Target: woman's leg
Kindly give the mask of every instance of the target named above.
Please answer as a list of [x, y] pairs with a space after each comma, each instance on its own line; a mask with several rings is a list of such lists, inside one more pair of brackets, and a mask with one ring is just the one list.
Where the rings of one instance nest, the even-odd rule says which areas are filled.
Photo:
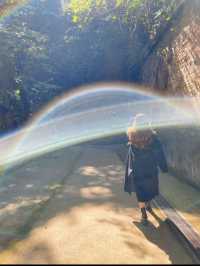
[[145, 206], [145, 200], [143, 200], [143, 194], [140, 189], [136, 187], [136, 194], [137, 200], [141, 213], [141, 223], [143, 224], [147, 224], [147, 217], [148, 219]]
[[145, 202], [138, 202], [139, 206], [140, 209], [145, 208]]
[[145, 204], [146, 210], [150, 212], [153, 212], [151, 205], [151, 201], [147, 201]]
[[148, 223], [147, 222], [147, 217], [148, 219], [145, 207], [145, 202], [138, 202], [140, 210], [141, 210], [141, 216], [142, 214], [141, 218], [141, 222], [144, 224]]

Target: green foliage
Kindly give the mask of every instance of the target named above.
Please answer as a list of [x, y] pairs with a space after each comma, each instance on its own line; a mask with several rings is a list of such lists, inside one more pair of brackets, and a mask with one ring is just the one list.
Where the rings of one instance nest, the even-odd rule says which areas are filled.
[[[3, 65], [0, 75], [2, 82], [0, 78], [0, 104], [9, 109], [7, 121], [13, 120], [7, 124], [3, 123], [6, 129], [13, 121], [19, 124], [26, 118], [24, 113], [32, 114], [42, 106], [66, 89], [94, 81], [115, 79], [120, 79], [120, 75], [131, 80], [133, 65], [137, 65], [146, 46], [150, 47], [159, 35], [164, 25], [170, 21], [177, 2], [173, 0], [67, 0], [64, 17], [49, 11], [51, 1], [45, 0], [38, 0], [36, 5], [34, 0], [24, 8], [12, 15], [11, 23], [5, 23], [0, 29], [0, 61]], [[0, 13], [5, 14], [24, 1], [7, 1]], [[6, 70], [4, 75], [2, 70]]]
[[[69, 7], [71, 11], [75, 14], [80, 14], [86, 12], [91, 9], [92, 4], [92, 0], [71, 0], [69, 3]], [[98, 4], [99, 6], [100, 2], [100, 0]]]
[[163, 23], [166, 23], [171, 20], [171, 16], [176, 6], [176, 1], [168, 0], [170, 1], [162, 0], [112, 0], [114, 1], [106, 0], [70, 0], [66, 2], [65, 10], [66, 14], [71, 14], [71, 18], [72, 22], [78, 26], [79, 28], [83, 28], [96, 19], [100, 17], [101, 20], [108, 21], [113, 21], [113, 22], [127, 25], [131, 33], [135, 29], [138, 24], [142, 23], [145, 27], [148, 33], [149, 33], [150, 39], [154, 39], [156, 36]]

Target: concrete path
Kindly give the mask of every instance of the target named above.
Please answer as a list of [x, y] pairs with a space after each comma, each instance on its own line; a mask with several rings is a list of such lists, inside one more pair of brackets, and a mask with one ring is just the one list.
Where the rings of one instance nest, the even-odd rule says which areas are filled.
[[[140, 214], [137, 208], [136, 198], [123, 192], [123, 185], [124, 167], [112, 147], [94, 146], [85, 145], [70, 152], [64, 150], [54, 158], [46, 156], [45, 173], [53, 173], [51, 181], [57, 184], [57, 188], [51, 193], [47, 194], [47, 198], [42, 205], [35, 204], [35, 208], [29, 217], [25, 215], [24, 224], [17, 227], [19, 232], [14, 242], [7, 246], [2, 243], [0, 258], [0, 263], [49, 263], [97, 263], [106, 264], [104, 263], [125, 264], [136, 263], [159, 264], [192, 263], [191, 259], [177, 239], [172, 233], [163, 219], [151, 217], [149, 227], [142, 227], [139, 222]], [[40, 176], [35, 176], [34, 183], [30, 176], [29, 185], [39, 183], [43, 176], [42, 171]], [[44, 162], [40, 158], [37, 162], [37, 167], [41, 168]], [[42, 188], [46, 186], [47, 181], [43, 180], [40, 191], [43, 196]], [[20, 174], [15, 182], [16, 186], [21, 183]], [[19, 199], [19, 195], [12, 200], [12, 206]], [[73, 163], [70, 158], [67, 154], [74, 154]], [[18, 210], [14, 209], [13, 218], [17, 216]], [[18, 170], [22, 174], [27, 165]], [[6, 231], [5, 219], [9, 217], [4, 214], [4, 227]], [[13, 228], [15, 224], [14, 219], [11, 223]], [[36, 162], [31, 162], [36, 167]], [[55, 163], [59, 160], [59, 166]], [[12, 181], [13, 176], [7, 184]], [[7, 207], [5, 202], [3, 208]], [[11, 185], [10, 189], [15, 189]], [[36, 199], [33, 194], [32, 199]]]
[[195, 231], [200, 235], [200, 193], [199, 189], [196, 188], [185, 182], [184, 180], [178, 179], [170, 175], [165, 175], [161, 174], [160, 177], [160, 189], [162, 194], [176, 211], [184, 218], [186, 222], [190, 224]]

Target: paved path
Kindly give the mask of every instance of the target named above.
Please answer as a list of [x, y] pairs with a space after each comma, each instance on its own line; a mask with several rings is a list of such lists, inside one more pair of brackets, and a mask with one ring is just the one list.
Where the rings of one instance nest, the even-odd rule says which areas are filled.
[[[2, 246], [2, 250], [0, 254], [0, 263], [99, 263], [112, 263], [116, 264], [123, 263], [143, 263], [154, 264], [161, 263], [166, 264], [185, 263], [192, 263], [191, 259], [176, 238], [169, 229], [166, 223], [160, 218], [150, 217], [150, 225], [145, 228], [139, 224], [140, 213], [138, 211], [135, 196], [131, 197], [122, 191], [124, 167], [112, 148], [111, 147], [93, 146], [86, 145], [81, 149], [76, 149], [76, 164], [74, 165], [68, 160], [59, 160], [67, 157], [64, 151], [54, 159], [60, 161], [59, 169], [59, 174], [55, 174], [55, 179], [60, 185], [48, 199], [37, 211], [33, 212], [28, 224], [28, 229], [17, 241], [6, 247]], [[46, 156], [46, 167], [50, 173], [56, 170], [56, 166], [51, 157]], [[42, 179], [42, 175], [36, 177], [35, 183]], [[20, 182], [20, 175], [16, 182]], [[42, 160], [36, 162], [40, 165]], [[60, 181], [56, 180], [61, 176]], [[23, 169], [17, 169], [22, 172]], [[13, 227], [15, 222], [13, 219]]]

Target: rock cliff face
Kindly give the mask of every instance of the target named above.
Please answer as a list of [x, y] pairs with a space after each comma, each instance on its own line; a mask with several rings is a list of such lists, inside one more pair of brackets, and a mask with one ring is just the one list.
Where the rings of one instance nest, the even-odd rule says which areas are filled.
[[200, 96], [200, 1], [196, 0], [191, 0], [189, 1], [185, 1], [169, 28], [167, 34], [165, 34], [163, 39], [159, 41], [156, 47], [146, 60], [142, 68], [140, 79], [141, 82], [151, 86], [158, 90], [162, 91], [167, 90], [170, 95], [181, 95]]
[[[152, 87], [156, 90], [162, 92], [167, 92], [168, 95], [179, 96], [177, 95], [200, 96], [200, 0], [191, 0], [189, 1], [185, 1], [169, 28], [167, 34], [160, 40], [155, 48], [145, 61], [140, 74], [140, 82]], [[192, 128], [194, 127], [181, 128], [179, 127], [161, 132], [161, 136], [164, 141], [169, 164], [172, 173], [178, 177], [186, 180], [192, 184], [200, 188], [200, 127]], [[199, 101], [197, 100], [194, 105], [190, 108], [199, 106]], [[197, 116], [200, 116], [200, 113], [196, 112]]]

